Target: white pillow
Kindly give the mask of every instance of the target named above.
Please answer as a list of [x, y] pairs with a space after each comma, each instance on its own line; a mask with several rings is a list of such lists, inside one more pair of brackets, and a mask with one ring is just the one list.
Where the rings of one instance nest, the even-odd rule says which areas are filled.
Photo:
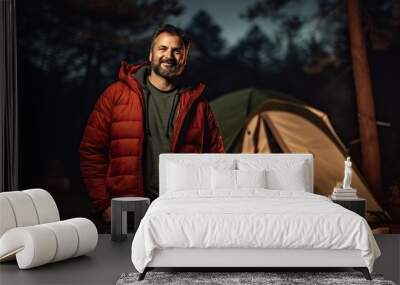
[[292, 161], [252, 159], [242, 159], [238, 160], [238, 170], [256, 170], [265, 169], [266, 171], [267, 188], [274, 190], [306, 191], [307, 187], [309, 184], [307, 175], [308, 171], [307, 164], [302, 160], [292, 160]]
[[267, 188], [267, 172], [264, 168], [263, 170], [236, 170], [236, 174], [237, 188]]
[[237, 190], [243, 188], [267, 188], [266, 170], [240, 170], [218, 169], [212, 168], [211, 172], [212, 190]]
[[185, 159], [184, 157], [180, 158], [178, 153], [176, 156], [167, 160], [167, 164], [172, 163], [183, 165], [185, 166], [212, 167], [219, 169], [236, 169], [236, 160], [234, 159], [218, 158], [213, 158], [201, 157], [201, 155], [196, 156], [192, 159], [187, 157]]
[[166, 191], [202, 190], [211, 190], [211, 172], [210, 167], [218, 169], [235, 169], [236, 165], [236, 161], [232, 159], [206, 159], [208, 158], [200, 159], [180, 158], [177, 156], [176, 158], [168, 159], [166, 165], [166, 171], [167, 175], [166, 180]]
[[168, 162], [168, 172], [167, 187], [168, 191], [181, 191], [197, 189], [210, 189], [211, 185], [210, 172], [210, 167], [203, 166], [189, 165], [178, 164], [173, 162]]
[[276, 169], [267, 171], [267, 182], [268, 180], [267, 187], [269, 189], [276, 190], [280, 190], [301, 191], [306, 192], [306, 178], [304, 174], [303, 168], [299, 166], [293, 169], [289, 169], [282, 171]]
[[213, 167], [211, 169], [211, 178], [212, 184], [211, 188], [214, 190], [224, 189], [227, 190], [236, 190], [236, 170], [228, 169], [217, 169]]

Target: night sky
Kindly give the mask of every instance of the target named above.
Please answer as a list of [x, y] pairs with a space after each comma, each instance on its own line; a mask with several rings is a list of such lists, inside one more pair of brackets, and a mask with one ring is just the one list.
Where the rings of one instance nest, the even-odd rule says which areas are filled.
[[[169, 23], [185, 28], [189, 23], [192, 17], [200, 10], [204, 10], [209, 13], [215, 23], [221, 27], [222, 31], [222, 36], [226, 41], [228, 47], [236, 43], [239, 39], [243, 37], [253, 24], [257, 24], [267, 35], [274, 37], [279, 30], [279, 22], [272, 22], [271, 20], [259, 19], [252, 22], [242, 18], [240, 16], [246, 9], [258, 1], [256, 0], [217, 0], [219, 1], [211, 0], [184, 0], [180, 3], [184, 4], [185, 9], [179, 17], [169, 19]], [[315, 11], [316, 7], [316, 0], [304, 0], [306, 1], [293, 2], [286, 7], [286, 11], [293, 15], [301, 17], [306, 17]], [[316, 29], [315, 22], [312, 22], [305, 26], [299, 35], [299, 40], [305, 40], [313, 35], [318, 37], [318, 32]]]

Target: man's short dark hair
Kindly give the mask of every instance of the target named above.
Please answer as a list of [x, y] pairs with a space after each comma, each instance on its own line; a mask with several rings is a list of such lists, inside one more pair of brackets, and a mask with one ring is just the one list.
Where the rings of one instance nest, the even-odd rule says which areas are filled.
[[165, 24], [157, 29], [152, 36], [151, 43], [151, 51], [153, 48], [155, 40], [160, 34], [165, 32], [166, 33], [176, 36], [178, 36], [183, 43], [186, 51], [190, 43], [190, 41], [187, 35], [183, 30], [179, 28], [169, 24]]

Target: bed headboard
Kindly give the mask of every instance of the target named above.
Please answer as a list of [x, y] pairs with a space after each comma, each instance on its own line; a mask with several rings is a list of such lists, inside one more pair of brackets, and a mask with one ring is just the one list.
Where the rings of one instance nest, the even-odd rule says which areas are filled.
[[159, 195], [163, 195], [166, 191], [167, 179], [167, 161], [176, 159], [179, 160], [186, 159], [190, 160], [203, 161], [208, 160], [212, 166], [212, 161], [220, 160], [221, 159], [234, 161], [240, 158], [247, 158], [245, 159], [253, 158], [259, 160], [271, 160], [298, 161], [304, 160], [307, 166], [306, 174], [309, 182], [306, 189], [307, 192], [313, 193], [313, 182], [314, 178], [313, 171], [313, 154], [257, 154], [235, 153], [204, 153], [200, 154], [196, 153], [165, 153], [160, 155], [159, 160]]

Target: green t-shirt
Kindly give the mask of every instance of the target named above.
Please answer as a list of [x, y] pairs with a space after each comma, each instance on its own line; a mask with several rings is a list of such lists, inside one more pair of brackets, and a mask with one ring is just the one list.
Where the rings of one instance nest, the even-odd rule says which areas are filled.
[[[178, 89], [166, 92], [161, 91], [151, 84], [147, 78], [146, 83], [147, 88], [146, 92], [150, 92], [149, 96], [145, 96], [146, 103], [149, 114], [148, 115], [150, 135], [145, 132], [144, 158], [144, 176], [145, 196], [154, 199], [158, 197], [159, 193], [159, 154], [164, 153], [169, 153], [171, 148], [171, 144], [173, 132], [173, 126], [172, 126], [176, 116], [175, 110], [178, 103]], [[175, 115], [170, 121], [170, 125], [168, 129], [168, 122], [171, 112]], [[167, 138], [167, 127], [169, 136]]]

